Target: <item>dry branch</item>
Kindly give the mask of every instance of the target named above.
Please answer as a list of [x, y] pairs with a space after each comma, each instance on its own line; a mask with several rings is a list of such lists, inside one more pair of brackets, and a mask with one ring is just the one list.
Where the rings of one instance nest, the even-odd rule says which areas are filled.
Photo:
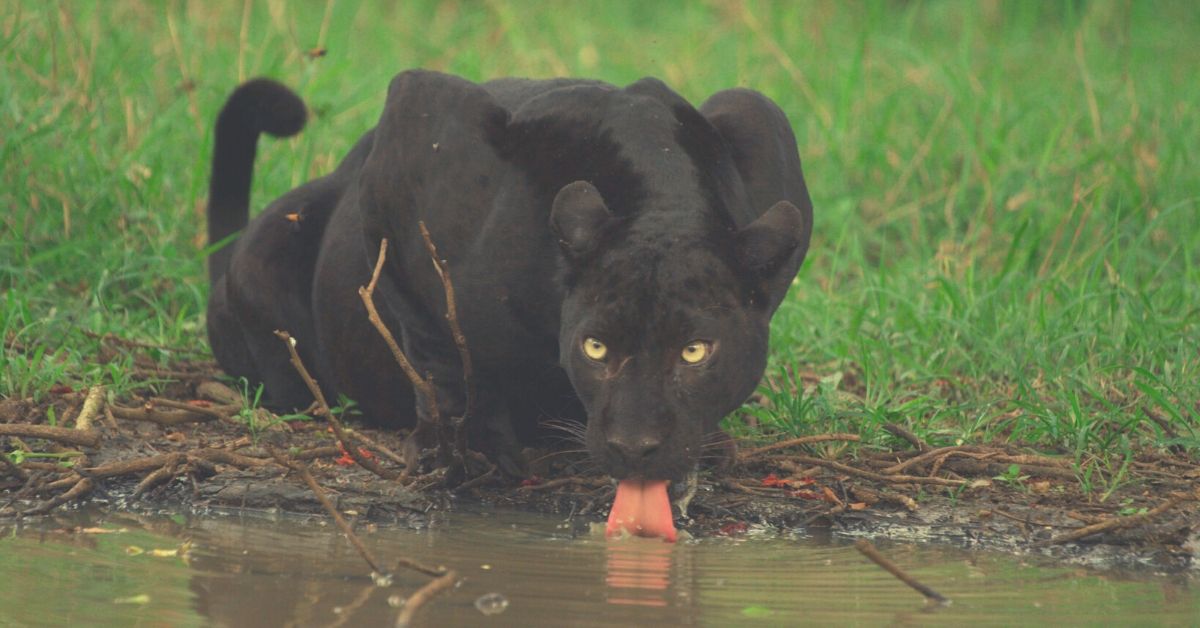
[[855, 547], [860, 553], [910, 587], [919, 592], [929, 601], [944, 605], [949, 604], [949, 600], [934, 590], [918, 581], [904, 571], [897, 565], [889, 559], [885, 557], [866, 539], [860, 539], [855, 542]]
[[190, 408], [180, 411], [159, 410], [150, 404], [146, 404], [141, 407], [127, 407], [111, 404], [109, 408], [114, 416], [119, 419], [146, 422], [150, 422], [169, 427], [185, 424], [212, 420], [212, 415], [202, 412], [200, 408]]
[[961, 480], [956, 480], [936, 477], [901, 475], [884, 475], [860, 469], [836, 462], [808, 456], [796, 455], [792, 458], [800, 463], [823, 467], [851, 475], [862, 477], [879, 482], [895, 484], [913, 483], [918, 484], [931, 484], [945, 486], [966, 486], [968, 482]]
[[43, 514], [65, 503], [78, 499], [91, 492], [94, 487], [94, 482], [89, 478], [84, 477], [77, 479], [71, 489], [62, 494], [48, 500], [22, 513], [24, 515], [38, 515]]
[[1072, 542], [1096, 534], [1141, 525], [1158, 516], [1185, 501], [1189, 501], [1195, 497], [1176, 495], [1153, 509], [1144, 513], [1125, 516], [1117, 516], [1058, 535], [1048, 540], [1037, 543], [1034, 547], [1041, 547]]
[[133, 497], [139, 497], [147, 491], [163, 483], [168, 481], [177, 474], [180, 464], [186, 459], [186, 455], [181, 453], [169, 454], [167, 462], [162, 466], [146, 475], [136, 487], [133, 493]]
[[279, 464], [299, 474], [321, 504], [334, 520], [339, 528], [375, 573], [383, 575], [388, 574], [375, 557], [365, 546], [329, 499], [324, 490], [316, 481], [305, 465], [294, 463], [286, 459], [278, 452], [272, 451], [272, 455]]
[[460, 460], [464, 462], [467, 456], [465, 426], [474, 409], [476, 393], [474, 383], [472, 362], [466, 338], [461, 329], [457, 312], [455, 293], [449, 273], [444, 261], [437, 255], [437, 250], [423, 221], [419, 221], [418, 226], [434, 267], [442, 284], [447, 307], [446, 316], [456, 348], [460, 356], [465, 393], [465, 402], [463, 415], [455, 419], [455, 447]]
[[351, 429], [346, 429], [347, 433], [355, 440], [361, 443], [370, 449], [374, 450], [396, 463], [402, 465], [406, 464], [403, 458], [387, 447], [374, 440], [357, 430]]
[[859, 435], [843, 433], [812, 435], [782, 441], [764, 446], [739, 452], [738, 459], [744, 461], [762, 454], [781, 449], [799, 446], [813, 443], [833, 441], [840, 441], [857, 442], [861, 440]]
[[75, 421], [75, 430], [90, 430], [94, 419], [100, 411], [102, 407], [104, 389], [100, 386], [94, 386], [90, 388], [83, 405]]
[[156, 406], [160, 406], [195, 413], [206, 415], [214, 419], [221, 420], [228, 419], [231, 415], [239, 410], [240, 406], [231, 406], [233, 405], [211, 407], [207, 406], [200, 406], [185, 402], [162, 398], [154, 397], [147, 403]]
[[95, 467], [78, 469], [79, 473], [87, 477], [98, 479], [157, 469], [167, 464], [176, 454], [160, 454], [151, 456], [109, 463]]
[[883, 429], [893, 435], [906, 441], [919, 451], [922, 452], [928, 451], [930, 447], [914, 433], [904, 427], [894, 423], [888, 423], [883, 426]]
[[264, 458], [253, 457], [218, 448], [206, 448], [198, 450], [189, 453], [189, 458], [197, 458], [211, 462], [231, 465], [241, 468], [270, 466], [273, 462], [271, 460]]
[[[385, 261], [388, 241], [385, 237], [380, 243], [380, 251], [369, 284], [359, 288], [359, 294], [368, 312], [368, 319], [382, 337], [397, 363], [408, 378], [416, 391], [425, 400], [430, 415], [429, 419], [433, 426], [440, 447], [445, 445], [440, 413], [435, 392], [430, 379], [424, 378], [417, 372], [380, 317], [373, 300], [373, 295]], [[406, 461], [406, 473], [416, 467], [416, 461]]]
[[348, 453], [359, 465], [386, 480], [393, 480], [397, 478], [398, 474], [383, 468], [375, 461], [365, 456], [350, 442], [340, 421], [331, 410], [321, 390], [304, 365], [295, 349], [295, 341], [287, 331], [276, 330], [274, 334], [283, 341], [290, 355], [291, 363], [302, 379], [319, 405], [321, 413], [325, 416], [333, 430], [336, 437]]
[[0, 424], [0, 437], [9, 436], [44, 439], [71, 445], [94, 448], [100, 443], [100, 432], [94, 429], [81, 430], [52, 426], [17, 424]]

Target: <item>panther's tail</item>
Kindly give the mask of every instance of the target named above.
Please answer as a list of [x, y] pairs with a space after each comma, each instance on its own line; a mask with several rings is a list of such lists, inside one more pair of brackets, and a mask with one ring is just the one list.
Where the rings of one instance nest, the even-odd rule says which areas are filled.
[[[216, 244], [245, 227], [248, 220], [251, 184], [258, 137], [263, 131], [275, 137], [287, 137], [299, 132], [306, 122], [306, 110], [303, 101], [285, 85], [259, 77], [242, 84], [230, 96], [217, 118], [207, 213], [209, 246]], [[209, 255], [209, 280], [214, 283], [226, 272], [233, 247], [223, 246]]]

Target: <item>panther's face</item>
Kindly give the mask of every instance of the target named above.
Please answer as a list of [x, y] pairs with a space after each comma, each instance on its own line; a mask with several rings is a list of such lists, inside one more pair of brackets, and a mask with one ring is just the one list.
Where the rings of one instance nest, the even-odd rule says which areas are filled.
[[559, 357], [588, 413], [586, 443], [591, 456], [614, 478], [679, 479], [694, 467], [707, 442], [712, 442], [722, 418], [737, 408], [755, 389], [766, 363], [769, 314], [744, 299], [731, 274], [711, 255], [699, 250], [683, 259], [661, 259], [632, 274], [626, 265], [601, 262], [595, 273], [578, 285], [564, 305]]
[[[672, 230], [669, 238], [658, 237], [653, 224], [602, 224], [611, 220], [596, 190], [584, 182], [566, 186], [555, 201], [555, 226], [564, 242], [604, 243], [585, 258], [577, 257], [560, 318], [560, 360], [588, 414], [586, 441], [589, 453], [605, 472], [617, 479], [678, 480], [692, 469], [718, 434], [718, 422], [752, 394], [766, 366], [770, 318], [782, 295], [770, 294], [769, 274], [796, 254], [799, 238], [790, 235], [801, 230], [799, 210], [784, 202], [744, 229]], [[604, 229], [621, 231], [618, 237], [606, 237]]]

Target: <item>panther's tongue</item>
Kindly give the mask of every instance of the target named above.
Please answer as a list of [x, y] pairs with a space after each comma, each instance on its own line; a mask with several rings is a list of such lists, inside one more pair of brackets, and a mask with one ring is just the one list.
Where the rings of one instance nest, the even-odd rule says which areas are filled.
[[669, 542], [676, 541], [676, 532], [673, 522], [672, 512], [667, 490], [668, 480], [643, 480], [627, 479], [619, 482], [614, 501], [606, 527], [606, 536], [610, 538], [619, 534], [623, 530], [631, 535], [647, 537], [660, 537]]

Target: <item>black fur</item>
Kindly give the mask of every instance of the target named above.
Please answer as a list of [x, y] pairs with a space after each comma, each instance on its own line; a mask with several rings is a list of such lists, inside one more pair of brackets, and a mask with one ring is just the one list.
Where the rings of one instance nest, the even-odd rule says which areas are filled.
[[[470, 426], [471, 446], [511, 463], [521, 441], [536, 435], [544, 418], [587, 420], [586, 442], [593, 457], [613, 477], [679, 478], [695, 465], [721, 418], [751, 394], [765, 367], [769, 321], [804, 258], [812, 229], [812, 211], [792, 133], [784, 114], [768, 98], [744, 88], [719, 92], [697, 110], [659, 81], [647, 78], [623, 89], [593, 81], [504, 79], [480, 85], [435, 72], [408, 71], [393, 79], [379, 124], [359, 142], [335, 172], [283, 195], [254, 220], [234, 245], [213, 255], [209, 331], [214, 353], [226, 371], [265, 383], [269, 405], [303, 407], [310, 401], [271, 330], [288, 329], [329, 393], [341, 392], [357, 400], [368, 419], [397, 426], [427, 426], [428, 400], [418, 399], [367, 321], [356, 289], [367, 282], [381, 237], [390, 240], [388, 260], [376, 294], [381, 314], [418, 370], [432, 375], [442, 416], [461, 416], [465, 401], [459, 356], [450, 336], [443, 293], [416, 227], [424, 220], [455, 283], [460, 319], [475, 366], [477, 405]], [[252, 82], [231, 96], [218, 126], [210, 211], [210, 238], [215, 241], [244, 220], [257, 129], [292, 129], [304, 106], [274, 82]], [[709, 343], [711, 355], [695, 366], [682, 361], [681, 350], [694, 340]], [[581, 343], [590, 336], [604, 341], [609, 352], [601, 362], [584, 356]], [[274, 110], [281, 119], [275, 126], [261, 122], [260, 112]], [[226, 115], [259, 122], [226, 126]]]

